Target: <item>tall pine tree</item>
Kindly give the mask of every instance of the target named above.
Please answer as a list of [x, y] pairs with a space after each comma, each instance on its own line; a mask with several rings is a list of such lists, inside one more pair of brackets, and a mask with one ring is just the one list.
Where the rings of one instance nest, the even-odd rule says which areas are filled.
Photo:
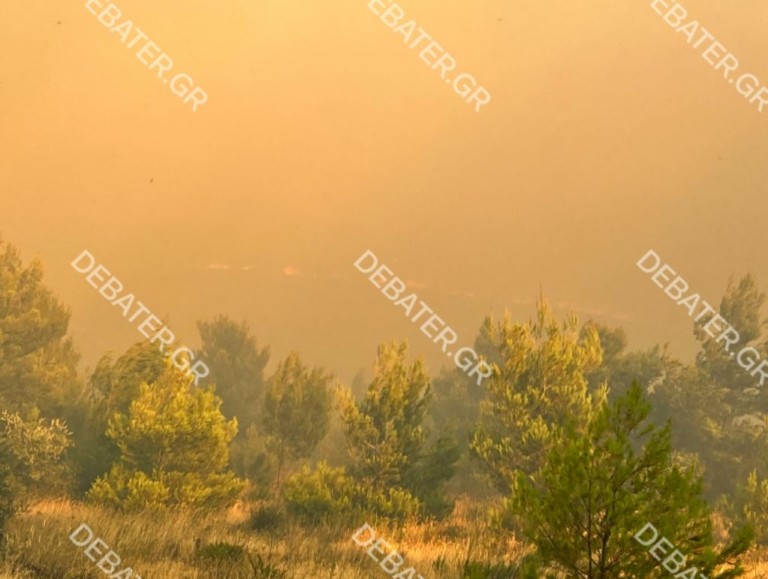
[[487, 384], [488, 398], [481, 402], [481, 422], [473, 435], [471, 450], [502, 492], [509, 492], [518, 471], [531, 475], [537, 471], [568, 421], [575, 421], [577, 431], [585, 428], [594, 412], [606, 398], [607, 390], [604, 385], [591, 392], [585, 375], [601, 363], [602, 351], [597, 331], [591, 326], [580, 332], [578, 320], [574, 314], [561, 324], [557, 322], [545, 299], [540, 297], [538, 304], [536, 321], [514, 324], [508, 314], [498, 323], [487, 317], [483, 329], [484, 338], [496, 351], [493, 375]]

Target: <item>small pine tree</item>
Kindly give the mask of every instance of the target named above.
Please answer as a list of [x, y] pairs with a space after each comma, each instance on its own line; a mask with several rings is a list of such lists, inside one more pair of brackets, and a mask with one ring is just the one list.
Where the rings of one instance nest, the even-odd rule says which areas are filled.
[[520, 473], [515, 481], [514, 496], [505, 503], [517, 517], [526, 536], [534, 543], [542, 560], [572, 576], [599, 579], [618, 577], [650, 577], [657, 573], [659, 564], [633, 537], [649, 522], [659, 530], [659, 537], [665, 537], [687, 556], [687, 567], [695, 566], [703, 573], [714, 579], [713, 570], [726, 563], [731, 567], [716, 577], [733, 577], [742, 573], [737, 557], [749, 547], [748, 533], [738, 533], [733, 543], [718, 553], [714, 550], [709, 507], [701, 497], [701, 481], [691, 469], [683, 470], [673, 464], [669, 424], [661, 430], [646, 423], [650, 408], [638, 383], [634, 383], [625, 395], [604, 407], [590, 422], [585, 433], [571, 425], [549, 452], [545, 464], [537, 476], [532, 478]]
[[376, 488], [391, 486], [401, 486], [404, 475], [416, 462], [426, 439], [426, 434], [422, 425], [431, 395], [431, 384], [421, 362], [417, 360], [411, 367], [407, 363], [407, 344], [392, 343], [379, 346], [374, 369], [374, 377], [362, 403], [358, 405], [347, 390], [340, 393], [342, 418], [349, 451], [354, 461], [353, 474], [361, 478]]
[[201, 506], [224, 506], [233, 503], [245, 484], [228, 471], [228, 444], [237, 432], [237, 420], [226, 421], [220, 410], [221, 401], [214, 394], [214, 385], [205, 390], [193, 386], [191, 379], [167, 361], [164, 371], [155, 382], [141, 384], [139, 397], [131, 403], [128, 414], [117, 413], [110, 419], [107, 434], [120, 449], [120, 460], [107, 474], [96, 481], [87, 495], [93, 500], [127, 510], [138, 508], [176, 505]]
[[374, 377], [362, 402], [356, 404], [350, 392], [340, 392], [342, 418], [349, 451], [354, 461], [350, 474], [359, 482], [355, 496], [363, 510], [368, 509], [381, 515], [402, 518], [412, 515], [424, 515], [442, 517], [450, 513], [454, 504], [444, 498], [443, 489], [445, 482], [453, 476], [455, 464], [459, 457], [459, 448], [449, 436], [440, 436], [428, 450], [427, 443], [428, 434], [423, 425], [432, 395], [431, 383], [420, 360], [409, 366], [407, 359], [407, 344], [393, 343], [380, 345], [374, 368]]

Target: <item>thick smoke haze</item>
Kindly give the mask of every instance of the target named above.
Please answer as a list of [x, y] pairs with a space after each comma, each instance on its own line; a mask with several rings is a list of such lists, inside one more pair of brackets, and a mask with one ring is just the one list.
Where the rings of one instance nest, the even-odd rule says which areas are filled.
[[[86, 247], [142, 300], [168, 318], [186, 343], [199, 343], [194, 321], [222, 313], [248, 321], [261, 344], [270, 344], [277, 360], [293, 348], [347, 380], [371, 363], [378, 341], [405, 336], [434, 371], [447, 360], [351, 266], [356, 256], [371, 248], [466, 339], [472, 341], [485, 314], [510, 308], [518, 319], [528, 318], [541, 288], [560, 312], [571, 309], [583, 317], [626, 328], [633, 348], [670, 341], [673, 352], [690, 358], [695, 348], [689, 320], [650, 288], [633, 263], [651, 246], [705, 296], [718, 302], [729, 277], [750, 271], [768, 283], [768, 267], [762, 257], [767, 209], [766, 120], [644, 3], [539, 1], [470, 3], [453, 0], [415, 3], [408, 12], [490, 90], [494, 100], [476, 115], [360, 2], [279, 1], [161, 4], [137, 0], [120, 5], [209, 94], [209, 101], [194, 114], [78, 3], [4, 2], [0, 24], [0, 202], [3, 237], [44, 262], [47, 282], [73, 310], [71, 329], [89, 367], [106, 350], [121, 352], [137, 339], [134, 331], [70, 269], [69, 262]], [[762, 28], [755, 25], [755, 13], [768, 19], [768, 9], [754, 0], [737, 9], [722, 1], [686, 5], [740, 60], [744, 69], [768, 79]]]

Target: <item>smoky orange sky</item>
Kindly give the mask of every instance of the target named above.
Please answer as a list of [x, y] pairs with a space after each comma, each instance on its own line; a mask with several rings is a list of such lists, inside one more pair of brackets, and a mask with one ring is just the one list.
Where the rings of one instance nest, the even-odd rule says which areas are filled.
[[[461, 343], [471, 344], [484, 315], [510, 309], [516, 319], [528, 319], [540, 287], [562, 315], [566, 310], [627, 330], [632, 348], [670, 342], [673, 352], [689, 358], [695, 350], [690, 317], [635, 267], [636, 260], [652, 247], [703, 296], [718, 303], [729, 276], [753, 272], [763, 288], [768, 286], [765, 243], [768, 118], [742, 97], [642, 0], [628, 2], [397, 0], [404, 10], [492, 94], [492, 101], [477, 113], [367, 8], [367, 0], [230, 2], [119, 0], [117, 6], [209, 94], [209, 101], [194, 113], [84, 8], [83, 1], [3, 0], [0, 11], [0, 234], [21, 249], [25, 260], [41, 257], [48, 285], [72, 310], [71, 331], [88, 367], [105, 351], [122, 352], [140, 337], [135, 329], [69, 266], [74, 257], [87, 248], [155, 313], [166, 317], [182, 343], [200, 344], [194, 322], [220, 313], [247, 320], [261, 345], [271, 345], [274, 362], [296, 348], [309, 363], [326, 365], [345, 380], [372, 363], [378, 341], [408, 337], [412, 354], [425, 357], [432, 373], [450, 361], [351, 264], [370, 248], [457, 332]], [[742, 69], [768, 81], [768, 52], [764, 51], [768, 11], [765, 2], [687, 1], [684, 7], [740, 60]]]

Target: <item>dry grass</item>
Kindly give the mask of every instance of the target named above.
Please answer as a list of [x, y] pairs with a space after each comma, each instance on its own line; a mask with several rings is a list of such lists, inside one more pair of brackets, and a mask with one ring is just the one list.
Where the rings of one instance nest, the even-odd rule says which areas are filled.
[[768, 553], [764, 548], [758, 551], [750, 553], [748, 557], [745, 558], [745, 567], [749, 570], [743, 577], [746, 579], [765, 579], [768, 575]]
[[[195, 541], [199, 538], [203, 546], [219, 542], [241, 546], [250, 554], [257, 555], [285, 573], [286, 579], [299, 578], [360, 579], [386, 575], [350, 538], [356, 527], [322, 526], [309, 531], [289, 524], [273, 532], [255, 531], [248, 529], [250, 508], [240, 503], [225, 513], [201, 515], [182, 513], [150, 514], [119, 514], [97, 507], [66, 501], [40, 503], [28, 512], [11, 520], [8, 530], [8, 552], [4, 569], [0, 569], [0, 578], [42, 577], [71, 578], [96, 578], [105, 576], [69, 539], [69, 534], [84, 522], [122, 558], [124, 567], [130, 566], [143, 577], [166, 577], [196, 579], [215, 577], [267, 577], [230, 568], [217, 569], [195, 557]], [[374, 525], [378, 533], [407, 559], [404, 568], [412, 566], [425, 577], [452, 578], [460, 575], [459, 569], [468, 555], [474, 560], [498, 561], [502, 552], [510, 562], [523, 552], [522, 546], [505, 537], [496, 537], [487, 527], [469, 525], [466, 510], [447, 522], [398, 527], [394, 525]], [[434, 563], [440, 561], [441, 569], [436, 569]]]
[[[267, 573], [256, 574], [233, 565], [218, 567], [195, 556], [195, 542], [198, 538], [204, 546], [219, 542], [241, 546], [253, 556], [258, 555], [274, 567], [285, 572], [285, 579], [364, 579], [389, 577], [350, 538], [356, 527], [324, 526], [312, 530], [286, 525], [270, 532], [251, 530], [248, 525], [251, 505], [239, 504], [225, 513], [202, 515], [178, 513], [123, 515], [93, 506], [65, 501], [39, 503], [28, 512], [11, 520], [8, 531], [8, 549], [4, 566], [0, 566], [0, 579], [40, 578], [71, 579], [94, 579], [106, 577], [68, 538], [69, 534], [84, 522], [122, 558], [124, 567], [129, 565], [136, 571], [132, 577], [196, 579], [210, 578], [269, 577]], [[400, 526], [371, 523], [382, 537], [405, 557], [406, 563], [401, 570], [413, 565], [422, 576], [438, 579], [460, 578], [462, 565], [468, 557], [473, 561], [515, 562], [526, 552], [524, 546], [507, 536], [497, 535], [484, 524], [471, 522], [486, 520], [482, 513], [466, 503], [460, 503], [455, 514], [445, 522]], [[764, 563], [765, 555], [750, 555], [750, 579], [768, 576], [768, 564]]]

